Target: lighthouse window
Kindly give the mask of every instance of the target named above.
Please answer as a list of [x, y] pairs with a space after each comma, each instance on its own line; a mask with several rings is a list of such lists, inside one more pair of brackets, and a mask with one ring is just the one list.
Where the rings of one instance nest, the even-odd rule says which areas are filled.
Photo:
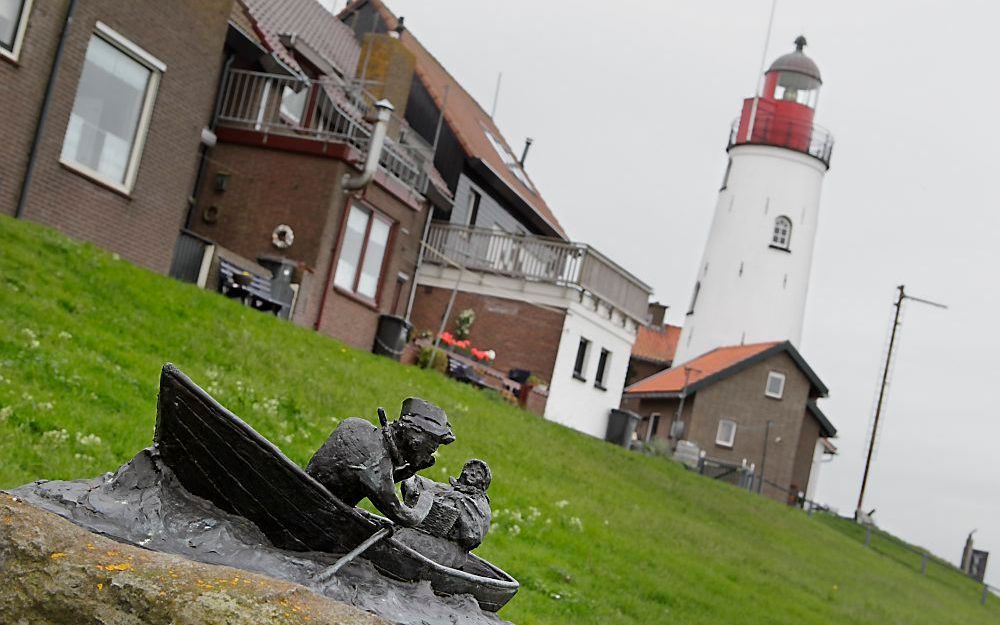
[[771, 246], [781, 249], [788, 250], [790, 246], [790, 239], [792, 227], [791, 220], [785, 216], [778, 216], [775, 220]]

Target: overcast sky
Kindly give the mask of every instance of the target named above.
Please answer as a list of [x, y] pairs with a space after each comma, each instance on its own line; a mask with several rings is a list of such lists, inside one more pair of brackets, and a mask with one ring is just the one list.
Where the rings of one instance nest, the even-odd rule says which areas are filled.
[[[823, 191], [802, 352], [832, 391], [821, 406], [838, 428], [840, 454], [821, 474], [818, 498], [850, 514], [856, 501], [896, 287], [904, 283], [913, 295], [948, 303], [947, 312], [912, 303], [906, 306], [898, 353], [866, 503], [882, 526], [957, 563], [967, 532], [978, 527], [977, 547], [996, 551], [986, 579], [1000, 587], [1000, 422], [992, 393], [1000, 384], [1000, 329], [997, 324], [1000, 215], [994, 193], [1000, 144], [1000, 85], [995, 70], [1000, 51], [996, 30], [1000, 6], [988, 0], [779, 1], [767, 61], [793, 49], [792, 39], [803, 32], [825, 79], [815, 120], [833, 132], [837, 141]], [[503, 75], [496, 120], [517, 154], [527, 135], [535, 140], [525, 167], [571, 237], [594, 245], [654, 287], [656, 298], [672, 307], [670, 319], [679, 323], [689, 299], [726, 162], [725, 145], [729, 126], [756, 85], [771, 0], [742, 0], [581, 2], [566, 0], [386, 0], [411, 31], [489, 111], [499, 71]]]

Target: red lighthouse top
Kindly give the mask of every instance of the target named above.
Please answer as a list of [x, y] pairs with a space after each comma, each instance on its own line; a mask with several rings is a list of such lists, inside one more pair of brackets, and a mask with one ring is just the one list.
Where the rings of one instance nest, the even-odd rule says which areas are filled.
[[744, 144], [758, 144], [782, 147], [814, 156], [828, 166], [833, 143], [830, 133], [814, 124], [813, 119], [822, 80], [818, 66], [802, 51], [807, 42], [801, 34], [795, 41], [795, 50], [776, 59], [765, 73], [763, 91], [758, 98], [748, 98], [744, 101], [742, 114], [730, 137], [729, 147]]

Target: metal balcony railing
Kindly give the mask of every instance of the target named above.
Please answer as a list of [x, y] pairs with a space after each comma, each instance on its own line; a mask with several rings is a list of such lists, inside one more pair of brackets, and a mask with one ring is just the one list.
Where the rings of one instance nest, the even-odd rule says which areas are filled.
[[791, 120], [771, 114], [763, 114], [755, 119], [754, 127], [748, 140], [743, 129], [741, 133], [739, 117], [732, 123], [726, 151], [736, 145], [767, 145], [791, 149], [815, 157], [829, 167], [834, 142], [834, 138], [831, 132], [815, 124]]
[[[327, 78], [305, 82], [295, 77], [232, 69], [227, 72], [223, 83], [218, 118], [221, 125], [247, 129], [262, 133], [298, 137], [329, 143], [348, 143], [366, 152], [371, 133], [371, 125], [364, 119], [374, 100], [368, 93], [356, 87]], [[420, 194], [425, 193], [433, 156], [426, 145], [398, 116], [394, 116], [389, 128], [399, 139], [387, 139], [380, 157], [380, 165], [384, 171]]]
[[502, 275], [519, 279], [571, 287], [588, 291], [638, 320], [643, 320], [646, 316], [651, 288], [589, 245], [540, 236], [513, 234], [494, 230], [435, 223], [429, 228], [424, 261], [433, 264], [459, 264], [467, 270]]

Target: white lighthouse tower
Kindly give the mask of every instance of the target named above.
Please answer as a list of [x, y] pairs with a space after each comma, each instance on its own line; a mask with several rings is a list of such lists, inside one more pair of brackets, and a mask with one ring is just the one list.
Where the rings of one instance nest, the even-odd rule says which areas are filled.
[[761, 96], [744, 100], [741, 116], [733, 125], [727, 148], [729, 159], [716, 206], [710, 231], [674, 362], [682, 363], [717, 347], [788, 339], [797, 346], [800, 341], [815, 237], [817, 229], [821, 186], [830, 161], [833, 144], [832, 134], [812, 123], [822, 79], [817, 65], [802, 51], [807, 41], [801, 36], [795, 40], [796, 50], [777, 58], [766, 72]]

